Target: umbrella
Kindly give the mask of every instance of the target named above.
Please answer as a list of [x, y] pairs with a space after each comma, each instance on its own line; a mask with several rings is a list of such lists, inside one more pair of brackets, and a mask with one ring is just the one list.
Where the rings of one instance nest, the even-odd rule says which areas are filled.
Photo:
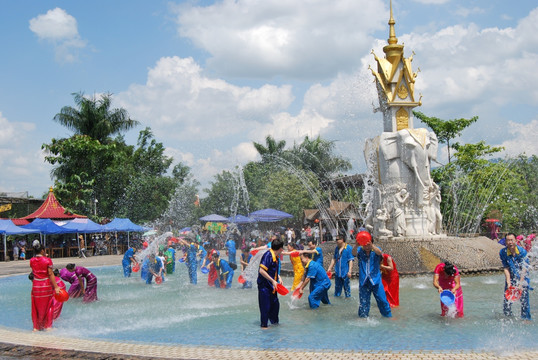
[[180, 235], [181, 234], [185, 234], [191, 231], [191, 227], [185, 227], [179, 230]]
[[157, 233], [157, 231], [152, 229], [153, 230], [146, 231], [148, 232], [143, 233], [143, 236], [147, 236], [156, 235]]
[[249, 215], [249, 217], [253, 218], [258, 221], [265, 222], [274, 222], [279, 221], [283, 219], [289, 218], [293, 218], [293, 215], [289, 214], [285, 212], [269, 208], [267, 209], [259, 210], [254, 212]]
[[241, 224], [254, 223], [258, 220], [238, 214], [236, 216], [228, 218], [229, 222], [237, 224]]
[[229, 222], [228, 218], [225, 217], [217, 214], [212, 214], [199, 218], [199, 220], [207, 222], [221, 222], [226, 223], [224, 222]]
[[43, 243], [46, 248], [46, 235], [53, 234], [60, 234], [71, 233], [72, 231], [64, 228], [58, 225], [50, 219], [46, 218], [37, 218], [30, 223], [20, 227], [27, 229], [37, 229], [40, 233], [44, 235], [44, 239]]

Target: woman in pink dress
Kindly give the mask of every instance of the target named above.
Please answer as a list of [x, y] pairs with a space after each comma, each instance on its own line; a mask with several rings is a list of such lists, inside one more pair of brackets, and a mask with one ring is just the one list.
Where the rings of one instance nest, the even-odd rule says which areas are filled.
[[[448, 262], [441, 263], [437, 265], [434, 271], [434, 275], [433, 284], [435, 288], [437, 288], [440, 294], [444, 290], [450, 290], [455, 296], [456, 317], [464, 317], [464, 311], [463, 295], [460, 280], [460, 276], [459, 271], [456, 266], [447, 261]], [[442, 312], [441, 316], [446, 316], [448, 312], [449, 308], [441, 302], [441, 308]]]
[[60, 287], [57, 285], [53, 271], [53, 264], [51, 259], [46, 256], [45, 250], [41, 245], [39, 240], [34, 240], [32, 246], [36, 255], [30, 261], [30, 265], [33, 275], [33, 283], [31, 295], [31, 313], [33, 324], [33, 331], [48, 330], [52, 329], [53, 317], [53, 293], [60, 293]]
[[[64, 303], [53, 298], [53, 320], [56, 320], [60, 316], [63, 306]], [[62, 280], [59, 273], [58, 269], [54, 269], [53, 272], [55, 276], [56, 282], [58, 285], [60, 289], [66, 290], [66, 286], [64, 282]]]
[[86, 286], [83, 290], [83, 303], [89, 303], [98, 300], [97, 293], [97, 279], [94, 274], [90, 272], [87, 268], [80, 266], [76, 266], [72, 263], [66, 265], [66, 269], [70, 271], [75, 273], [80, 283], [84, 283], [83, 277], [86, 281]]

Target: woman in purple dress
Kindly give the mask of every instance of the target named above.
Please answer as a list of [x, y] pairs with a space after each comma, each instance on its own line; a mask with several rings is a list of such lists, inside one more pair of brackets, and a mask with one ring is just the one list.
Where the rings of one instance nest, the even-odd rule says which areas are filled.
[[66, 269], [70, 271], [75, 273], [80, 283], [83, 283], [82, 277], [86, 280], [86, 286], [83, 290], [83, 303], [89, 303], [98, 300], [97, 295], [97, 277], [86, 268], [81, 266], [76, 266], [72, 263], [66, 265]]
[[72, 272], [65, 268], [64, 268], [60, 270], [60, 275], [61, 279], [71, 284], [68, 291], [69, 297], [70, 298], [77, 298], [81, 296], [82, 296], [83, 292], [84, 282], [80, 283], [78, 278], [74, 272]]

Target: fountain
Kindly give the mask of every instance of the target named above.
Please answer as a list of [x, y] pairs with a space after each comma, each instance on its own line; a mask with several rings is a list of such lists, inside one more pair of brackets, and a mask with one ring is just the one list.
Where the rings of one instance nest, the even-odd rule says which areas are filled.
[[378, 57], [372, 50], [378, 69], [369, 68], [375, 78], [379, 100], [379, 106], [374, 112], [380, 111], [383, 115], [383, 132], [377, 137], [366, 140], [364, 152], [367, 168], [364, 180], [362, 207], [366, 210], [365, 225], [379, 241], [382, 248], [396, 259], [400, 271], [405, 274], [431, 272], [438, 262], [449, 260], [458, 266], [463, 272], [472, 271], [498, 270], [500, 266], [498, 255], [501, 246], [485, 237], [467, 237], [449, 236], [442, 232], [442, 217], [440, 209], [441, 197], [439, 186], [432, 180], [430, 173], [430, 161], [436, 159], [438, 147], [436, 134], [424, 128], [413, 128], [413, 108], [421, 105], [421, 97], [417, 99], [414, 89], [417, 74], [412, 71], [413, 56], [406, 58], [404, 54], [404, 45], [399, 44], [396, 36], [391, 4], [388, 43], [383, 49], [385, 58]]

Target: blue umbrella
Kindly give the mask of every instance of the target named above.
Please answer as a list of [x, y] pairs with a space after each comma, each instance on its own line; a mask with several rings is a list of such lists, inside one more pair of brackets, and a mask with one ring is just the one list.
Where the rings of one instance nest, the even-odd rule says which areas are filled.
[[3, 238], [4, 252], [6, 259], [7, 257], [7, 235], [18, 235], [34, 233], [39, 233], [39, 231], [34, 229], [27, 229], [17, 226], [9, 219], [0, 219], [0, 234], [3, 234]]
[[238, 214], [236, 216], [228, 218], [229, 222], [237, 224], [241, 224], [254, 223], [258, 220]]
[[259, 210], [252, 213], [249, 216], [261, 222], [274, 222], [282, 220], [288, 218], [293, 218], [293, 215], [289, 214], [285, 212], [269, 208], [267, 209]]

